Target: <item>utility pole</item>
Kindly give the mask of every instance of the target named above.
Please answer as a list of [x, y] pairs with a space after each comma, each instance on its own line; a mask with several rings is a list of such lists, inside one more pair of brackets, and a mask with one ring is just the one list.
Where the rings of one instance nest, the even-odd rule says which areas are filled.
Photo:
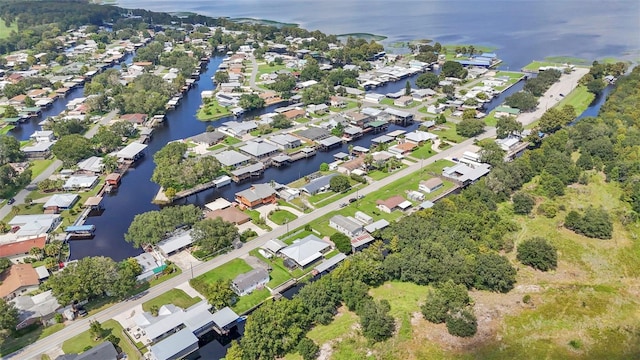
[[194, 278], [193, 269], [193, 265], [190, 261], [191, 280], [192, 279]]

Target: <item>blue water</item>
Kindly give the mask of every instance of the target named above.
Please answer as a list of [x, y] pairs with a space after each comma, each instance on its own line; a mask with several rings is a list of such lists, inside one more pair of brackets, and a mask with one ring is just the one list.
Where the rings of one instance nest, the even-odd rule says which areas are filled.
[[246, 17], [300, 24], [304, 29], [319, 30], [331, 34], [358, 33], [370, 33], [387, 36], [387, 43], [420, 39], [433, 39], [442, 43], [485, 45], [495, 47], [497, 52], [505, 61], [503, 66], [518, 69], [535, 59], [540, 60], [548, 56], [571, 56], [590, 60], [612, 56], [637, 61], [640, 47], [640, 1], [557, 0], [432, 0], [428, 1], [414, 0], [268, 0], [186, 0], [178, 2], [170, 0], [118, 0], [117, 5], [129, 8], [144, 8], [149, 10], [175, 12], [189, 11], [216, 17]]

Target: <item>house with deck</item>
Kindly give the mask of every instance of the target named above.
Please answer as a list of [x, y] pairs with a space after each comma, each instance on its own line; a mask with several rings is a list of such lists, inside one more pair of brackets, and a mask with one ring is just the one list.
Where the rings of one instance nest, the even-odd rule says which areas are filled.
[[266, 184], [256, 184], [248, 189], [238, 192], [235, 195], [236, 201], [243, 206], [251, 208], [264, 204], [274, 203], [276, 199], [277, 192], [274, 187], [269, 184], [265, 183]]
[[254, 291], [264, 288], [270, 279], [269, 274], [265, 269], [261, 268], [257, 268], [247, 272], [239, 275], [234, 278], [231, 283], [231, 287], [234, 292], [239, 296], [243, 296], [248, 295]]
[[312, 264], [322, 258], [323, 254], [331, 250], [331, 245], [312, 234], [311, 234], [302, 239], [294, 241], [294, 243], [279, 251], [285, 258], [285, 266], [292, 268], [301, 267], [299, 268], [304, 268]]

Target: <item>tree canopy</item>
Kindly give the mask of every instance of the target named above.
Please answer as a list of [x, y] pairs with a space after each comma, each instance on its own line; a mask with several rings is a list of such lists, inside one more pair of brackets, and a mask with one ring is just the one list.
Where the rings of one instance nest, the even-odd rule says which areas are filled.
[[191, 188], [199, 184], [202, 184], [213, 180], [220, 174], [221, 166], [218, 160], [212, 156], [192, 157], [185, 158], [185, 154], [188, 148], [187, 144], [180, 142], [171, 142], [165, 146], [154, 155], [154, 161], [156, 164], [151, 180], [162, 186], [165, 190], [171, 188], [177, 191]]
[[463, 79], [467, 77], [468, 72], [459, 62], [455, 61], [446, 61], [442, 67], [442, 74], [446, 77], [454, 77], [459, 79]]
[[177, 228], [183, 226], [191, 226], [200, 220], [202, 216], [202, 211], [193, 205], [166, 207], [157, 211], [152, 211], [136, 215], [131, 223], [125, 236], [125, 240], [132, 243], [136, 248], [147, 244], [156, 244]]
[[533, 237], [535, 238], [528, 239], [522, 242], [517, 249], [517, 259], [522, 263], [542, 271], [554, 270], [557, 266], [557, 251], [545, 238], [539, 237]]
[[239, 238], [238, 230], [234, 224], [223, 220], [219, 217], [214, 219], [204, 219], [194, 224], [192, 229], [191, 236], [200, 249], [209, 253], [215, 253], [220, 250], [229, 247], [233, 241]]
[[56, 157], [63, 162], [65, 166], [70, 167], [76, 165], [80, 160], [85, 159], [95, 154], [93, 149], [93, 145], [90, 140], [78, 134], [72, 134], [61, 137], [51, 148], [51, 150]]
[[538, 104], [536, 97], [532, 93], [524, 91], [520, 91], [508, 96], [505, 100], [505, 104], [511, 107], [519, 109], [523, 111], [528, 111], [532, 110], [536, 108]]
[[484, 132], [484, 123], [483, 121], [471, 118], [472, 119], [464, 119], [457, 124], [456, 129], [456, 133], [461, 136], [466, 137], [473, 137], [478, 135]]
[[340, 192], [346, 191], [351, 188], [350, 182], [348, 177], [344, 175], [336, 175], [331, 178], [329, 184], [331, 190], [337, 193]]

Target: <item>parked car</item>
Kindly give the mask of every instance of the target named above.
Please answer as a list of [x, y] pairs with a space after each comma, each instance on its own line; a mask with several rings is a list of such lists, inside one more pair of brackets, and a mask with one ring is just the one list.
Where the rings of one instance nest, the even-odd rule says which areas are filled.
[[9, 205], [13, 204], [14, 202], [15, 204], [15, 198], [10, 198], [7, 203]]
[[356, 201], [358, 199], [354, 198], [350, 198], [348, 201], [350, 202], [348, 203], [352, 203]]
[[338, 207], [343, 208], [345, 207], [349, 204], [346, 203], [342, 203], [338, 205], [340, 206]]

